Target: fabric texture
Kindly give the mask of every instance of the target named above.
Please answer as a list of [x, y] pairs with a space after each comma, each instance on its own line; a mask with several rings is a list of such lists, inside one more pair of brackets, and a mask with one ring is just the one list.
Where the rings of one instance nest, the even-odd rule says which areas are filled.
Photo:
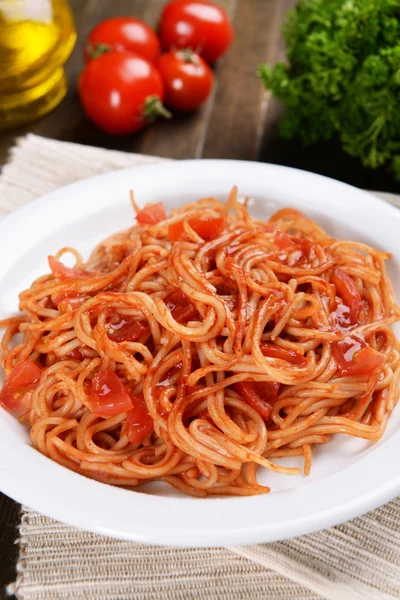
[[[25, 507], [22, 511], [19, 544], [20, 551], [17, 569], [17, 581], [9, 586], [8, 593], [24, 600], [102, 599], [173, 600], [192, 598], [203, 600], [317, 600], [323, 598], [331, 600], [387, 600], [400, 598], [400, 500], [396, 500], [370, 513], [340, 526], [290, 540], [268, 544], [220, 549], [183, 549], [142, 545], [113, 539], [78, 530], [43, 516]], [[31, 135], [19, 140], [0, 178], [0, 217], [41, 195], [69, 183], [103, 172], [163, 160], [158, 158], [106, 150], [51, 140]], [[388, 194], [378, 194], [399, 207], [400, 197]]]

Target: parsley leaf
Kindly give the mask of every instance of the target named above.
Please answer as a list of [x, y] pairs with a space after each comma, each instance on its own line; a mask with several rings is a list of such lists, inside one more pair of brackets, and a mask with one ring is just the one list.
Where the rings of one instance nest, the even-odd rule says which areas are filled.
[[282, 135], [287, 138], [300, 135], [305, 145], [338, 136], [345, 151], [361, 160], [365, 166], [373, 168], [384, 165], [400, 180], [400, 0], [301, 0], [286, 16], [283, 32], [287, 45], [288, 64], [279, 63], [273, 67], [260, 65], [259, 74], [265, 85], [285, 105], [285, 113], [280, 125]]

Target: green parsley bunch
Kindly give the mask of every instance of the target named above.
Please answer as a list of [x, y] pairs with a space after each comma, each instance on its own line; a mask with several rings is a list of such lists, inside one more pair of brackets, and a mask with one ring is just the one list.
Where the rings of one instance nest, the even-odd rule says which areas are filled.
[[361, 159], [364, 165], [373, 168], [384, 165], [400, 180], [400, 0], [302, 0], [287, 15], [283, 30], [287, 46], [288, 64], [279, 63], [273, 67], [262, 65], [258, 71], [265, 85], [285, 105], [285, 114], [281, 122], [281, 132], [284, 137], [300, 136], [306, 144], [338, 136], [346, 152]]

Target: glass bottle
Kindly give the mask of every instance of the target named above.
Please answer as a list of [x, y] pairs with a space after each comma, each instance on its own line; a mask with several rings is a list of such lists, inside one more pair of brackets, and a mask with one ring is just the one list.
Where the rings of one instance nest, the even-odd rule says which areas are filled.
[[67, 86], [63, 65], [73, 49], [76, 38], [76, 34], [72, 16], [67, 0], [0, 0], [0, 129], [7, 129], [36, 119], [46, 114], [56, 107], [66, 94]]

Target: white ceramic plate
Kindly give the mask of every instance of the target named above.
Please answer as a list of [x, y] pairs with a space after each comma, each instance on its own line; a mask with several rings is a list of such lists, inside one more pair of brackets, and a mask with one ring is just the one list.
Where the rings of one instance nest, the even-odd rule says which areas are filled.
[[[130, 491], [99, 483], [69, 471], [41, 455], [30, 446], [27, 431], [15, 420], [0, 408], [0, 489], [9, 496], [51, 517], [81, 528], [112, 536], [141, 542], [187, 546], [217, 546], [266, 542], [304, 534], [339, 523], [359, 515], [393, 498], [400, 493], [400, 470], [398, 466], [400, 451], [400, 409], [399, 405], [392, 416], [384, 438], [375, 444], [339, 435], [315, 452], [311, 476], [292, 477], [264, 472], [260, 478], [273, 488], [269, 495], [244, 498], [221, 498], [199, 499], [181, 496], [171, 488], [156, 484]], [[168, 208], [209, 195], [224, 199], [233, 184], [238, 185], [242, 193], [251, 196], [250, 210], [253, 215], [266, 217], [279, 207], [290, 206], [300, 209], [324, 227], [334, 236], [363, 241], [392, 253], [394, 257], [390, 270], [396, 289], [400, 292], [400, 211], [368, 194], [342, 183], [309, 173], [273, 165], [217, 160], [211, 160], [180, 162], [134, 168], [92, 178], [58, 190], [18, 210], [0, 222], [0, 318], [16, 312], [19, 292], [28, 286], [35, 277], [47, 270], [46, 257], [62, 246], [75, 246], [87, 256], [97, 241], [133, 223], [128, 192], [133, 188], [139, 204], [162, 200]]]

